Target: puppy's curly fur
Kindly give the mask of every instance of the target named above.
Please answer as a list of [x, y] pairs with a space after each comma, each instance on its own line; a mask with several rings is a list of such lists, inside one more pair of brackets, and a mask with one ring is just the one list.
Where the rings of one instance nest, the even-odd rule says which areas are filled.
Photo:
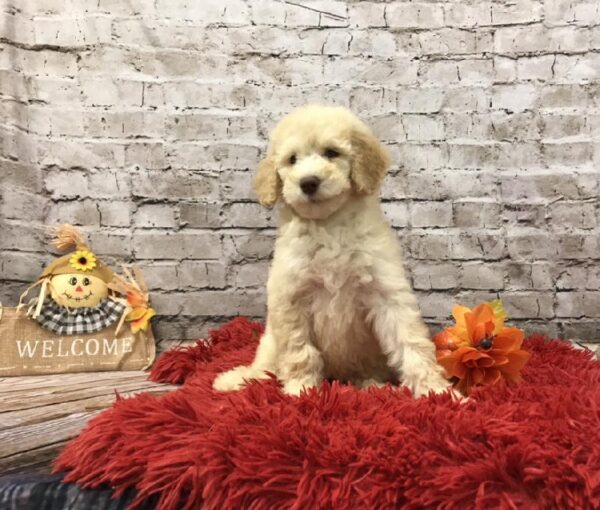
[[[219, 375], [214, 382], [214, 388], [223, 391], [239, 389], [247, 380], [267, 377], [266, 371], [277, 374], [287, 393], [297, 394], [304, 388], [315, 386], [325, 379], [338, 379], [361, 387], [389, 382], [401, 382], [411, 388], [415, 396], [446, 390], [449, 385], [435, 359], [434, 348], [405, 275], [399, 241], [384, 219], [377, 194], [389, 163], [388, 153], [363, 123], [345, 108], [312, 105], [300, 108], [284, 118], [273, 131], [266, 157], [259, 165], [254, 184], [260, 203], [269, 208], [280, 202], [280, 222], [273, 261], [268, 280], [268, 311], [266, 328], [252, 365], [238, 367]], [[316, 192], [305, 185], [307, 179], [317, 183]]]

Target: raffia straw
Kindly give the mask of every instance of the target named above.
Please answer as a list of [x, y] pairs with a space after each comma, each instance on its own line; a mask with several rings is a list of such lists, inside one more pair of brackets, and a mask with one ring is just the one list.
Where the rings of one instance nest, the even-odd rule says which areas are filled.
[[45, 297], [46, 292], [49, 278], [44, 278], [42, 282], [40, 291], [37, 305], [35, 309], [35, 311], [32, 317], [33, 318], [35, 319], [40, 315]]
[[62, 252], [70, 250], [82, 245], [86, 245], [86, 240], [78, 229], [69, 224], [63, 224], [56, 227], [52, 227], [50, 230], [51, 235], [54, 237], [51, 243], [56, 249]]

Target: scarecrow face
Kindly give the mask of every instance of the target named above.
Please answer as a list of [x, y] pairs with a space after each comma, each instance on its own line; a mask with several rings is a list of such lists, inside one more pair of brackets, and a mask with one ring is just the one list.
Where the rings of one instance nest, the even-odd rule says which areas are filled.
[[73, 273], [69, 274], [60, 274], [52, 277], [50, 284], [50, 291], [52, 299], [60, 305], [72, 308], [95, 307], [103, 299], [107, 297], [108, 293], [107, 284], [101, 279], [95, 276], [78, 273]]

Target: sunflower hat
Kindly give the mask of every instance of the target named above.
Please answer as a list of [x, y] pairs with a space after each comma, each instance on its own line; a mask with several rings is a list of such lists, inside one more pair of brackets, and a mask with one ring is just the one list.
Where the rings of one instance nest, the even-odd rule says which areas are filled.
[[65, 224], [53, 229], [54, 237], [51, 243], [55, 248], [62, 251], [74, 250], [56, 259], [45, 268], [40, 278], [55, 276], [61, 274], [83, 274], [99, 278], [107, 284], [113, 279], [113, 271], [101, 262], [91, 250], [78, 230], [70, 224]]
[[[25, 291], [21, 297], [19, 304], [19, 308], [24, 305], [23, 301], [31, 289], [40, 286], [40, 291], [38, 296], [27, 312], [36, 320], [42, 311], [48, 293], [57, 304], [67, 308], [87, 305], [83, 298], [78, 297], [78, 293], [84, 297], [88, 295], [83, 286], [94, 280], [100, 285], [102, 297], [106, 297], [108, 293], [107, 289], [114, 276], [113, 271], [102, 262], [89, 247], [85, 239], [78, 229], [68, 224], [64, 224], [50, 230], [53, 237], [51, 243], [57, 250], [68, 253], [59, 257], [46, 266], [38, 280]], [[70, 280], [73, 286], [73, 293], [71, 302], [57, 291], [57, 286]], [[90, 304], [96, 305], [98, 300], [90, 300]]]

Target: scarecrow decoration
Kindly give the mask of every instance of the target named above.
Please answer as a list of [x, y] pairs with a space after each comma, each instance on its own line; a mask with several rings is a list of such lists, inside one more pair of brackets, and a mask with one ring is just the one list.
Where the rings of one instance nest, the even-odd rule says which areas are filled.
[[[31, 289], [40, 286], [39, 295], [30, 302], [27, 314], [48, 330], [60, 335], [69, 335], [99, 332], [120, 320], [119, 328], [125, 319], [132, 322], [132, 333], [147, 329], [149, 320], [155, 313], [148, 305], [148, 294], [145, 284], [136, 283], [129, 272], [130, 282], [114, 274], [112, 270], [103, 263], [90, 248], [81, 234], [75, 227], [66, 224], [55, 228], [52, 244], [57, 250], [68, 253], [56, 259], [45, 268], [37, 281], [22, 294], [18, 308], [23, 307], [25, 298]], [[119, 293], [123, 294], [127, 298], [119, 297]], [[139, 279], [141, 274], [136, 269]]]
[[524, 337], [523, 331], [517, 328], [505, 326], [506, 313], [500, 299], [491, 302], [481, 304], [472, 309], [459, 305], [455, 305], [452, 312], [456, 323], [434, 336], [438, 363], [444, 367], [447, 377], [455, 379], [457, 389], [467, 396], [473, 387], [493, 384], [504, 378], [510, 382], [519, 382], [520, 372], [531, 355], [521, 348]]

